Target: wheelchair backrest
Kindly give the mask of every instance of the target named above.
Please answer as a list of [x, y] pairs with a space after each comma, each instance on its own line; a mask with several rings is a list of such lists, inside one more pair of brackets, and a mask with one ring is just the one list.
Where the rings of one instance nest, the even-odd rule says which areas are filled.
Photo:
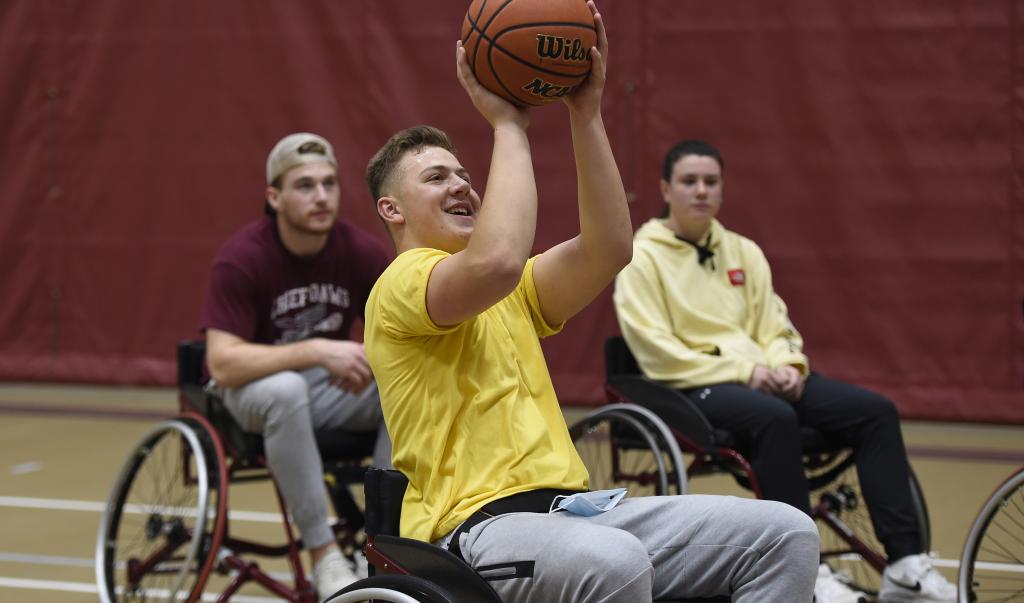
[[366, 473], [364, 479], [366, 506], [366, 525], [365, 530], [368, 536], [375, 536], [379, 534], [398, 536], [402, 503], [408, 480], [400, 471], [375, 468], [369, 468]]
[[606, 376], [606, 380], [610, 381], [613, 376], [628, 375], [640, 375], [642, 372], [634, 356], [622, 336], [618, 336], [607, 338], [604, 347]]
[[177, 348], [178, 388], [184, 399], [183, 403], [191, 404], [191, 410], [209, 418], [210, 410], [205, 387], [208, 380], [204, 367], [206, 346], [205, 341], [197, 340], [185, 340], [179, 342]]
[[177, 351], [178, 369], [178, 385], [204, 385], [207, 380], [203, 366], [205, 357], [206, 345], [205, 341], [197, 340], [185, 340], [179, 342]]
[[637, 404], [651, 410], [672, 428], [676, 430], [691, 443], [702, 449], [710, 449], [714, 447], [715, 437], [714, 429], [703, 415], [684, 394], [665, 385], [647, 379], [643, 374], [634, 356], [621, 336], [606, 338], [605, 346], [606, 383], [605, 387], [611, 401]]

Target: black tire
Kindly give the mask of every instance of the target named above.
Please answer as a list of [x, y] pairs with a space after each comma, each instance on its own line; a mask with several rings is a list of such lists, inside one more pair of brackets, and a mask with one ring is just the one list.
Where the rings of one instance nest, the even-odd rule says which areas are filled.
[[[811, 497], [812, 505], [817, 505], [823, 497], [831, 497], [839, 519], [858, 538], [884, 558], [884, 548], [876, 536], [851, 453], [848, 449], [831, 455], [829, 462], [818, 464], [807, 475], [812, 490]], [[818, 524], [821, 540], [822, 559], [834, 570], [847, 577], [852, 588], [877, 596], [881, 583], [881, 572], [855, 551], [841, 534], [820, 520]], [[930, 522], [923, 494], [915, 474], [911, 467], [909, 476], [913, 510], [919, 529], [921, 541], [919, 550], [923, 552], [930, 550]]]
[[169, 420], [156, 425], [141, 438], [122, 467], [101, 517], [96, 548], [96, 573], [101, 602], [106, 603], [197, 600], [212, 569], [224, 523], [221, 487], [223, 474], [218, 456], [206, 430], [200, 424], [186, 420]]
[[345, 588], [326, 599], [324, 603], [354, 603], [366, 601], [375, 601], [395, 603], [409, 603], [409, 598], [418, 603], [459, 603], [448, 591], [427, 580], [409, 575], [380, 575], [361, 580]]
[[590, 475], [590, 489], [595, 490], [628, 487], [631, 496], [662, 495], [669, 493], [668, 484], [668, 473], [663, 452], [654, 433], [637, 417], [623, 411], [612, 409], [598, 409], [572, 426], [569, 430], [578, 452]]
[[958, 600], [963, 603], [979, 603], [987, 601], [1024, 601], [1024, 468], [1021, 468], [996, 489], [986, 502], [972, 524], [961, 558], [958, 579]]

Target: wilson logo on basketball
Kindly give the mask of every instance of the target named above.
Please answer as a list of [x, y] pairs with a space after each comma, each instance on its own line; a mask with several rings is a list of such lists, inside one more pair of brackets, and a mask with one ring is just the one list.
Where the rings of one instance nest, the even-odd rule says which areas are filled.
[[576, 86], [569, 86], [557, 85], [543, 80], [539, 78], [535, 78], [521, 89], [533, 95], [546, 99], [555, 99], [568, 95]]
[[560, 59], [564, 61], [575, 62], [582, 62], [588, 59], [588, 49], [584, 47], [582, 40], [575, 38], [567, 38], [543, 34], [536, 35], [537, 43], [537, 55], [542, 59]]

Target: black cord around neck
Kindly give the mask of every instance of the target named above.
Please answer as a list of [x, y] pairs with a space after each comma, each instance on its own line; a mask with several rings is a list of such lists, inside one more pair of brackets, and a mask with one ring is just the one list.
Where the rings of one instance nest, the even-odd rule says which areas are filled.
[[705, 243], [703, 244], [696, 243], [679, 235], [675, 235], [677, 239], [678, 239], [689, 244], [695, 248], [698, 254], [698, 264], [702, 266], [704, 265], [706, 261], [710, 260], [710, 266], [712, 270], [716, 270], [714, 259], [715, 253], [710, 248], [712, 243], [711, 236], [709, 232]]

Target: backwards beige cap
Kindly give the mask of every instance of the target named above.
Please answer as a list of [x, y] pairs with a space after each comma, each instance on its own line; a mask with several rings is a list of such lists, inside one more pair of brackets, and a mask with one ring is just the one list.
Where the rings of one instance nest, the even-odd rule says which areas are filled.
[[290, 169], [303, 164], [325, 161], [337, 168], [337, 163], [333, 149], [330, 143], [322, 137], [311, 133], [295, 133], [287, 136], [279, 141], [268, 155], [266, 168], [268, 185]]

